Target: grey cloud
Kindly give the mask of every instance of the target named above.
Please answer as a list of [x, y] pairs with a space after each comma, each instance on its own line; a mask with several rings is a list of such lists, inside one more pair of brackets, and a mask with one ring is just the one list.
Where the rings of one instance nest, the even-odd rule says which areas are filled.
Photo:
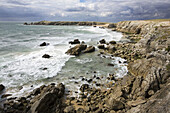
[[2, 20], [2, 18], [6, 18], [25, 19], [25, 18], [33, 20], [35, 19], [44, 20], [44, 19], [49, 20], [60, 20], [81, 21], [104, 21], [115, 22], [125, 20], [132, 20], [147, 19], [166, 18], [170, 18], [170, 1], [168, 0], [161, 1], [159, 0], [151, 0], [153, 1], [145, 0], [139, 0], [141, 1], [133, 0], [89, 0], [85, 2], [82, 3], [74, 1], [75, 2], [68, 0], [47, 0], [49, 1], [37, 0], [33, 1], [29, 0], [2, 0], [3, 2], [0, 1], [0, 20]]
[[30, 5], [27, 3], [21, 2], [17, 0], [7, 0], [7, 3], [10, 3], [18, 5]]

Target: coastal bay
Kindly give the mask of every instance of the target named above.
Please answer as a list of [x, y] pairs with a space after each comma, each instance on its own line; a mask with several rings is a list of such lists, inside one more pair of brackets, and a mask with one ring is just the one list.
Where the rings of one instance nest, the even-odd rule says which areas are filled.
[[[124, 63], [128, 65], [128, 73], [122, 78], [118, 78], [114, 75], [105, 76], [109, 78], [104, 78], [101, 80], [108, 79], [111, 81], [108, 84], [104, 83], [107, 88], [102, 89], [102, 83], [98, 84], [94, 83], [99, 87], [94, 87], [88, 84], [81, 84], [80, 88], [80, 92], [78, 92], [78, 96], [68, 96], [69, 94], [65, 90], [67, 89], [66, 84], [61, 84], [57, 85], [53, 84], [47, 85], [48, 86], [43, 85], [30, 93], [27, 97], [9, 98], [6, 101], [2, 110], [2, 112], [34, 112], [43, 113], [78, 112], [76, 113], [85, 112], [94, 112], [98, 113], [103, 112], [116, 112], [121, 113], [128, 112], [126, 113], [154, 112], [169, 111], [169, 82], [169, 52], [170, 20], [149, 20], [147, 21], [126, 21], [115, 23], [86, 22], [50, 22], [44, 21], [33, 23], [23, 23], [26, 25], [51, 25], [55, 26], [60, 25], [69, 26], [73, 25], [80, 26], [91, 26], [96, 29], [109, 29], [113, 31], [123, 32], [123, 38], [128, 39], [128, 41], [116, 42], [103, 38], [105, 40], [97, 40], [100, 44], [100, 49], [98, 43], [97, 45], [93, 44], [94, 48], [99, 48], [99, 53], [93, 55], [93, 51], [83, 52], [90, 45], [90, 41], [86, 44], [77, 44], [75, 49], [74, 47], [66, 48], [72, 52], [68, 52], [68, 54], [78, 55], [77, 57], [83, 57], [83, 55], [87, 55], [92, 54], [91, 58], [98, 55], [107, 59], [114, 57], [120, 57], [127, 60], [117, 60], [118, 64]], [[83, 51], [81, 45], [85, 45], [87, 46]], [[114, 65], [106, 61], [109, 67]], [[95, 60], [98, 62], [101, 60]], [[94, 81], [95, 78], [90, 81]], [[99, 74], [100, 79], [102, 78]], [[80, 58], [79, 62], [82, 60]], [[158, 103], [163, 102], [160, 104]]]

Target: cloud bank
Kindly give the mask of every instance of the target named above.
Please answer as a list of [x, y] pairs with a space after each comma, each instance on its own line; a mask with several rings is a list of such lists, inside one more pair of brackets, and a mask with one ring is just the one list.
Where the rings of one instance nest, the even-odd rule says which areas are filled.
[[38, 21], [42, 20], [61, 21], [101, 21], [114, 22], [126, 20], [133, 20], [165, 18], [170, 18], [170, 0], [166, 0], [162, 1], [158, 0], [139, 0], [141, 1], [133, 0], [50, 0], [46, 1], [42, 0], [1, 0], [0, 3], [0, 21]]

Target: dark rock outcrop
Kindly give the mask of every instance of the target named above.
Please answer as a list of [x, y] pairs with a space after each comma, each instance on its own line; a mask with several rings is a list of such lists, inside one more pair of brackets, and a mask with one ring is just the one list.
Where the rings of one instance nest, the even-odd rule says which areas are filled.
[[59, 84], [57, 87], [53, 86], [48, 86], [45, 90], [45, 91], [41, 93], [39, 99], [36, 99], [34, 104], [31, 107], [30, 111], [33, 113], [55, 113], [56, 111], [59, 112], [57, 113], [62, 112], [61, 106], [62, 104], [61, 98], [64, 94], [65, 88], [63, 84]]
[[79, 44], [74, 47], [69, 49], [66, 53], [67, 54], [78, 56], [79, 56], [81, 52], [87, 48], [87, 45], [81, 44]]
[[4, 105], [4, 108], [2, 109], [2, 113], [63, 113], [64, 109], [63, 97], [64, 97], [65, 90], [65, 86], [61, 83], [56, 86], [54, 85], [50, 85], [46, 86], [44, 85], [34, 91], [38, 93], [29, 93], [31, 94], [26, 97], [12, 98], [11, 98], [6, 101]]

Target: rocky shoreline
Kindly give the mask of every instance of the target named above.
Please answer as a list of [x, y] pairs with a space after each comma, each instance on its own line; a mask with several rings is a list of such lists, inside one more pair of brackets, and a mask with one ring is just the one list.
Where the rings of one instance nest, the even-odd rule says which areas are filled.
[[[78, 97], [70, 97], [65, 94], [65, 88], [63, 84], [54, 85], [53, 83], [47, 86], [44, 85], [36, 89], [27, 96], [18, 98], [9, 98], [4, 101], [4, 105], [0, 109], [0, 113], [64, 113], [89, 113], [87, 112], [96, 113], [162, 113], [166, 113], [170, 112], [170, 99], [169, 95], [170, 89], [170, 78], [169, 80], [170, 66], [169, 62], [170, 57], [169, 53], [170, 47], [170, 20], [150, 20], [146, 21], [127, 21], [116, 23], [84, 22], [53, 22], [43, 21], [29, 24], [24, 22], [25, 25], [78, 25], [99, 27], [102, 29], [107, 28], [111, 29], [115, 31], [123, 32], [125, 38], [131, 40], [131, 42], [121, 43], [117, 43], [113, 41], [108, 42], [103, 39], [98, 46], [101, 55], [109, 54], [127, 59], [128, 65], [128, 69], [129, 73], [124, 77], [120, 79], [116, 79], [114, 76], [110, 75], [109, 79], [112, 81], [107, 85], [108, 89], [96, 88], [91, 86], [87, 84], [83, 84], [80, 89], [81, 92]], [[95, 51], [95, 49], [93, 46], [89, 46], [76, 40], [71, 43], [77, 45], [67, 51], [67, 54], [78, 56], [79, 55]], [[0, 91], [2, 91], [6, 88], [2, 84], [0, 87]], [[45, 43], [41, 45], [49, 45]], [[4, 96], [5, 99], [8, 95]]]

